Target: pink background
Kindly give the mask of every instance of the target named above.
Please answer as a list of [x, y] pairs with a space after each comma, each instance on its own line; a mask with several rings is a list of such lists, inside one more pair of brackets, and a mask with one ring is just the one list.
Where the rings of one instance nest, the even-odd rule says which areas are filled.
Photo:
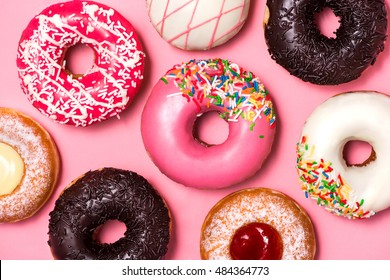
[[[314, 201], [306, 199], [300, 187], [295, 169], [295, 145], [299, 138], [303, 124], [314, 108], [330, 97], [338, 93], [354, 90], [375, 90], [390, 94], [390, 66], [390, 47], [386, 46], [385, 51], [379, 57], [374, 67], [370, 67], [358, 80], [339, 86], [319, 86], [306, 83], [292, 76], [271, 59], [264, 40], [262, 23], [265, 1], [252, 1], [248, 20], [242, 31], [233, 40], [222, 46], [206, 52], [189, 52], [178, 50], [162, 40], [149, 22], [144, 0], [99, 0], [120, 12], [133, 24], [141, 39], [147, 56], [145, 79], [138, 95], [129, 108], [122, 114], [120, 120], [115, 118], [88, 128], [79, 128], [57, 124], [39, 113], [27, 100], [19, 86], [16, 64], [16, 52], [20, 35], [32, 17], [49, 5], [60, 2], [52, 0], [1, 0], [0, 32], [1, 36], [0, 59], [0, 106], [14, 108], [30, 115], [47, 128], [57, 143], [62, 163], [62, 170], [55, 192], [45, 206], [33, 218], [14, 224], [0, 224], [0, 259], [52, 259], [47, 243], [48, 215], [61, 191], [74, 179], [87, 171], [109, 166], [132, 170], [146, 177], [166, 200], [172, 212], [174, 229], [168, 259], [199, 259], [199, 239], [202, 223], [210, 208], [225, 195], [240, 189], [252, 187], [267, 187], [281, 191], [291, 196], [306, 209], [313, 221], [318, 244], [317, 259], [390, 259], [390, 211], [386, 210], [367, 220], [353, 221], [335, 216], [318, 207]], [[196, 58], [217, 58], [228, 59], [257, 74], [272, 94], [278, 113], [276, 138], [271, 155], [261, 170], [253, 178], [233, 187], [213, 191], [199, 190], [185, 187], [174, 182], [160, 173], [146, 154], [140, 134], [141, 112], [153, 85], [174, 64]]]

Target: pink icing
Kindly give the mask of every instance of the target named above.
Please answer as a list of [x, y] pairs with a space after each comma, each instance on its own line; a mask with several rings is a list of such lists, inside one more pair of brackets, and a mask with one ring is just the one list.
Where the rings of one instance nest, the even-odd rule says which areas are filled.
[[[33, 18], [21, 36], [17, 56], [17, 63], [21, 86], [31, 103], [43, 114], [61, 123], [79, 126], [87, 126], [116, 115], [126, 108], [134, 97], [139, 88], [143, 78], [144, 58], [142, 47], [133, 27], [126, 19], [113, 9], [104, 5], [89, 1], [71, 1], [50, 6]], [[84, 44], [93, 49], [95, 56], [94, 65], [86, 74], [80, 77], [73, 75], [66, 70], [64, 57], [67, 49], [79, 43]]]
[[[193, 127], [198, 115], [210, 111], [226, 112], [226, 108], [209, 103], [210, 99], [206, 98], [199, 102], [199, 107], [190, 102], [180, 94], [180, 89], [172, 82], [168, 80], [168, 84], [161, 80], [154, 87], [145, 107], [142, 116], [141, 131], [145, 147], [153, 161], [162, 172], [173, 180], [186, 186], [201, 188], [221, 188], [230, 186], [240, 182], [254, 175], [261, 167], [263, 162], [271, 150], [275, 132], [273, 120], [272, 124], [264, 115], [257, 118], [253, 123], [240, 117], [233, 121], [228, 121], [229, 127], [229, 135], [224, 143], [212, 146], [203, 145], [193, 137]], [[169, 71], [165, 77], [169, 76]]]

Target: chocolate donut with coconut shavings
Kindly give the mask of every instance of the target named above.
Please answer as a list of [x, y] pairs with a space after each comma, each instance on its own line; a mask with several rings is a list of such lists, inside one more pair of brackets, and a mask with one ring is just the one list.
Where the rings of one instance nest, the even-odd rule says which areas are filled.
[[[141, 176], [133, 172], [112, 168], [104, 168], [96, 171], [90, 171], [74, 181], [64, 191], [56, 202], [54, 210], [50, 213], [49, 230], [49, 245], [54, 258], [59, 259], [132, 259], [142, 260], [163, 258], [167, 252], [171, 229], [171, 220], [169, 210], [164, 201], [154, 188]], [[127, 229], [123, 237], [111, 244], [103, 244], [94, 239], [95, 230], [109, 220], [117, 220], [123, 222]]]
[[[274, 60], [294, 75], [305, 81], [321, 85], [335, 85], [344, 83], [357, 79], [367, 67], [374, 64], [378, 55], [384, 48], [384, 43], [387, 38], [387, 15], [384, 0], [346, 0], [342, 1], [332, 0], [267, 0], [264, 21], [265, 36], [269, 52]], [[322, 34], [315, 23], [315, 15], [325, 8], [331, 8], [335, 15], [340, 18], [340, 26], [335, 33], [337, 38], [329, 38]]]

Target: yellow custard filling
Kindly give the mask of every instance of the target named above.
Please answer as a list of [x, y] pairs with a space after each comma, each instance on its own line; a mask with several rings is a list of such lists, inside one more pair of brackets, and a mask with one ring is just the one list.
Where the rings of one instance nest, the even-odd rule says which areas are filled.
[[19, 185], [22, 180], [24, 173], [25, 166], [23, 160], [17, 151], [12, 147], [4, 143], [0, 143], [0, 195], [6, 195], [12, 193], [15, 188]]

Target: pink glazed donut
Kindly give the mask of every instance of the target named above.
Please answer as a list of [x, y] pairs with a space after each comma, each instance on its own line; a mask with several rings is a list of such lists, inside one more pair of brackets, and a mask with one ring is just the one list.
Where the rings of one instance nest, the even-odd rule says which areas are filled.
[[[186, 186], [211, 189], [227, 187], [240, 182], [254, 175], [261, 167], [263, 162], [271, 150], [275, 132], [275, 114], [270, 96], [258, 78], [251, 73], [226, 60], [216, 59], [212, 60], [192, 60], [186, 63], [176, 65], [156, 84], [145, 106], [142, 117], [141, 130], [145, 147], [151, 158], [160, 171], [175, 181]], [[193, 130], [197, 117], [209, 111], [217, 111], [223, 119], [227, 121], [229, 126], [229, 135], [224, 143], [217, 145], [210, 145], [194, 137]]]
[[[137, 92], [143, 79], [144, 55], [141, 44], [131, 24], [121, 15], [110, 7], [90, 1], [72, 1], [53, 5], [47, 8], [32, 19], [22, 34], [17, 52], [17, 62], [21, 87], [32, 104], [43, 114], [58, 122], [78, 126], [87, 126], [118, 114], [126, 108]], [[84, 75], [74, 75], [67, 70], [65, 56], [68, 48], [80, 43], [88, 46], [93, 49], [95, 57], [93, 66]]]

